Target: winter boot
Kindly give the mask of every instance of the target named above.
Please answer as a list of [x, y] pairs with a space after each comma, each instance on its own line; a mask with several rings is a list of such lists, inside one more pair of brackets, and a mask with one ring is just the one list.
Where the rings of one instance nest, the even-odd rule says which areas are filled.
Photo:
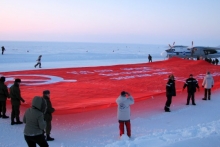
[[16, 123], [14, 124], [23, 124], [23, 122], [21, 122], [19, 118], [16, 118]]
[[15, 122], [13, 118], [11, 118], [11, 125], [14, 125], [15, 123]]
[[53, 141], [54, 139], [53, 137], [52, 139], [48, 133], [46, 139], [48, 141]]
[[10, 118], [8, 117], [10, 116], [6, 116], [5, 114], [1, 117], [4, 119]]
[[205, 98], [201, 99], [203, 100], [207, 100], [206, 96]]

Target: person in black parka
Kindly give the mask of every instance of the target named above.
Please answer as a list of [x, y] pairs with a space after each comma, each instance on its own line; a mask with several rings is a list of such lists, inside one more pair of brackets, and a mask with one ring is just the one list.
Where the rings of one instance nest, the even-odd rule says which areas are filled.
[[175, 96], [176, 96], [176, 92], [175, 83], [174, 75], [172, 74], [168, 76], [168, 81], [166, 85], [166, 94], [167, 100], [165, 104], [164, 110], [166, 111], [164, 112], [170, 112], [170, 106], [172, 102], [172, 97]]
[[7, 98], [10, 98], [9, 94], [8, 89], [4, 82], [5, 82], [5, 78], [3, 75], [0, 79], [0, 117], [4, 118], [2, 119], [8, 118], [10, 117], [6, 116], [6, 102]]
[[196, 87], [197, 88], [199, 92], [199, 87], [198, 82], [195, 78], [194, 79], [192, 74], [191, 73], [189, 77], [184, 84], [182, 92], [187, 86], [188, 97], [187, 95], [187, 101], [186, 105], [189, 105], [190, 99], [191, 97], [192, 101], [192, 105], [197, 105], [195, 104], [195, 100], [194, 96], [196, 91]]

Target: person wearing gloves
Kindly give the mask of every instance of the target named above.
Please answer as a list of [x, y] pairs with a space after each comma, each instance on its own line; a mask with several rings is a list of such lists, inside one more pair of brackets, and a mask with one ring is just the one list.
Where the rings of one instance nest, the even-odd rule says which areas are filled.
[[[19, 85], [20, 87], [21, 80], [19, 79], [15, 79], [14, 83], [10, 88], [10, 95], [12, 108], [11, 119], [11, 125], [17, 124], [21, 124], [24, 123], [20, 121], [20, 116], [19, 118], [20, 112], [20, 108], [21, 102], [20, 102], [21, 100], [24, 104], [25, 101], [21, 96], [20, 90]], [[14, 120], [16, 117], [16, 123]]]
[[204, 93], [204, 97], [203, 100], [207, 100], [207, 97], [209, 101], [211, 98], [211, 89], [214, 85], [214, 81], [212, 76], [209, 71], [208, 71], [206, 75], [203, 80], [202, 87], [206, 88], [205, 89]]
[[47, 108], [45, 113], [44, 118], [46, 122], [46, 127], [45, 131], [46, 133], [46, 137], [47, 141], [52, 141], [55, 139], [50, 136], [50, 135], [52, 127], [52, 122], [51, 124], [52, 120], [52, 114], [55, 110], [52, 106], [52, 104], [50, 100], [50, 91], [48, 90], [44, 90], [43, 93], [43, 98], [46, 102]]
[[46, 127], [46, 123], [44, 120], [44, 115], [46, 108], [46, 104], [45, 100], [41, 97], [39, 96], [35, 96], [32, 101], [32, 106], [26, 110], [25, 115], [24, 113], [23, 121], [25, 124], [24, 133], [24, 137], [26, 142], [29, 147], [36, 147], [36, 143], [37, 144], [41, 147], [47, 147], [49, 146], [44, 136], [44, 130]]
[[134, 104], [134, 100], [132, 96], [127, 92], [126, 91], [122, 91], [120, 95], [117, 99], [116, 102], [118, 106], [117, 111], [117, 116], [119, 123], [120, 136], [122, 136], [124, 133], [124, 125], [126, 126], [127, 134], [128, 137], [131, 137], [131, 132], [130, 115], [130, 105]]

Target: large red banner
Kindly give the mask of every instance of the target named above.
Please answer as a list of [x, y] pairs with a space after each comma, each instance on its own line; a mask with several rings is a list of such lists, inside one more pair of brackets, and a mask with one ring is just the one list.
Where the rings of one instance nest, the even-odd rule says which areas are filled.
[[135, 101], [140, 101], [144, 99], [150, 98], [154, 95], [165, 93], [165, 88], [168, 77], [169, 74], [173, 73], [176, 80], [176, 87], [178, 91], [182, 90], [184, 82], [189, 76], [189, 74], [193, 74], [195, 78], [199, 81], [199, 85], [201, 86], [203, 78], [206, 72], [210, 71], [214, 77], [215, 83], [214, 88], [220, 88], [220, 67], [201, 60], [196, 61], [173, 58], [172, 59], [150, 63], [105, 66], [93, 67], [69, 68], [48, 69], [32, 70], [23, 71], [3, 72], [0, 73], [6, 77], [6, 84], [10, 87], [15, 78], [20, 78], [22, 82], [20, 87], [22, 96], [27, 102], [25, 106], [29, 107], [34, 96], [42, 96], [42, 91], [47, 89], [51, 91], [51, 101], [56, 110], [56, 114], [62, 114], [82, 112], [116, 105], [115, 101], [122, 90], [130, 92], [135, 99]]

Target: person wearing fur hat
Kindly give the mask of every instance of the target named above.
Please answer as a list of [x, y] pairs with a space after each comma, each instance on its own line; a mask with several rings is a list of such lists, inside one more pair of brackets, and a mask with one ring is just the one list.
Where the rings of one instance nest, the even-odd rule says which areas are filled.
[[206, 88], [205, 89], [204, 93], [204, 97], [203, 100], [207, 100], [207, 97], [209, 101], [211, 98], [211, 89], [214, 85], [214, 81], [212, 76], [209, 71], [208, 71], [206, 75], [203, 80], [202, 87]]
[[121, 137], [124, 133], [124, 126], [126, 126], [127, 134], [128, 137], [131, 137], [131, 132], [130, 115], [131, 115], [130, 112], [130, 105], [134, 104], [134, 100], [132, 96], [127, 92], [126, 91], [122, 91], [119, 97], [117, 98], [116, 102], [118, 106], [117, 111], [117, 116], [119, 124], [119, 128], [120, 132], [119, 133]]
[[186, 105], [189, 105], [190, 99], [192, 100], [192, 105], [196, 105], [195, 100], [194, 96], [195, 97], [196, 88], [197, 88], [199, 92], [199, 87], [198, 82], [195, 78], [194, 79], [192, 74], [190, 74], [188, 79], [186, 79], [186, 83], [185, 81], [182, 91], [185, 91], [183, 90], [187, 87], [188, 96], [187, 97], [187, 101]]
[[167, 100], [165, 104], [164, 110], [166, 111], [164, 112], [170, 112], [170, 106], [172, 102], [172, 97], [175, 96], [176, 96], [176, 92], [175, 83], [174, 75], [172, 74], [168, 76], [168, 81], [166, 85], [166, 94]]
[[24, 133], [24, 137], [26, 142], [29, 147], [36, 147], [36, 143], [37, 144], [41, 147], [47, 147], [49, 146], [44, 136], [44, 130], [46, 127], [46, 123], [44, 119], [44, 115], [46, 107], [46, 103], [44, 99], [41, 99], [43, 98], [39, 96], [35, 96], [32, 101], [32, 106], [26, 110], [25, 115], [24, 113], [23, 121], [25, 124]]
[[6, 102], [7, 98], [11, 97], [9, 95], [8, 89], [4, 82], [5, 82], [5, 78], [3, 75], [0, 79], [0, 117], [4, 118], [2, 119], [6, 118], [10, 118], [7, 116], [6, 115]]
[[48, 90], [44, 90], [43, 93], [43, 99], [45, 99], [47, 107], [44, 117], [44, 118], [46, 122], [46, 130], [45, 128], [46, 137], [47, 141], [52, 141], [55, 139], [50, 136], [50, 135], [52, 127], [52, 122], [51, 124], [52, 120], [52, 114], [55, 110], [52, 106], [52, 104], [50, 100], [50, 91]]
[[[21, 97], [20, 86], [19, 88], [21, 81], [20, 79], [15, 79], [14, 83], [10, 88], [10, 95], [12, 108], [11, 117], [11, 125], [17, 124], [21, 124], [24, 123], [20, 121], [20, 116], [19, 118], [20, 112], [20, 110], [21, 100], [24, 104], [25, 100]], [[16, 119], [16, 122], [13, 120]]]

